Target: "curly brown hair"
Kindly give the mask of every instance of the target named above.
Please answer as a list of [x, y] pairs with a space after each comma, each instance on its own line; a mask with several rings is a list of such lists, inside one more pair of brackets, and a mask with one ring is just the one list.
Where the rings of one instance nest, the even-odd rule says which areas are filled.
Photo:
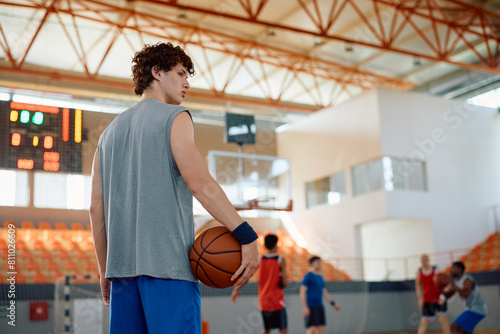
[[157, 44], [151, 45], [146, 44], [141, 51], [136, 52], [132, 60], [132, 71], [134, 86], [135, 86], [134, 91], [136, 95], [142, 95], [145, 89], [147, 89], [154, 78], [151, 72], [152, 69], [156, 64], [160, 70], [168, 71], [173, 67], [180, 63], [185, 67], [190, 76], [194, 75], [195, 72], [194, 65], [191, 59], [180, 46], [175, 46], [168, 42], [169, 43], [158, 42]]

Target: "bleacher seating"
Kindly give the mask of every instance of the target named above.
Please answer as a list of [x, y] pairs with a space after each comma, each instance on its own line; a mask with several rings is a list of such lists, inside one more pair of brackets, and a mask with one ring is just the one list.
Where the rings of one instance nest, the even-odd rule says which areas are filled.
[[[47, 222], [37, 222], [24, 221], [19, 224], [9, 221], [5, 221], [0, 229], [0, 267], [7, 269], [8, 243], [8, 235], [7, 231], [9, 224], [15, 223], [16, 251], [16, 260], [15, 269], [17, 273], [15, 282], [19, 284], [28, 283], [53, 283], [59, 278], [66, 275], [85, 275], [98, 276], [98, 269], [93, 246], [92, 235], [89, 227], [78, 223], [72, 223], [69, 229], [67, 224], [59, 222], [53, 226]], [[97, 282], [99, 280], [78, 279], [80, 283]]]
[[459, 258], [465, 265], [467, 272], [482, 272], [487, 271], [500, 270], [500, 232], [494, 232], [488, 236], [485, 240], [474, 247], [466, 254]]
[[[309, 260], [313, 255], [308, 252], [305, 248], [298, 246], [290, 236], [285, 231], [279, 230], [275, 232], [279, 239], [278, 244], [278, 254], [286, 258], [286, 269], [289, 282], [300, 282], [309, 270]], [[352, 280], [350, 276], [343, 271], [336, 268], [333, 264], [323, 261], [321, 272], [326, 281], [348, 281]], [[259, 237], [258, 241], [259, 253], [260, 256], [264, 255], [266, 251], [264, 244], [264, 237], [272, 231], [265, 231], [262, 233], [257, 230], [257, 233]], [[258, 282], [258, 272], [249, 280], [253, 282]]]

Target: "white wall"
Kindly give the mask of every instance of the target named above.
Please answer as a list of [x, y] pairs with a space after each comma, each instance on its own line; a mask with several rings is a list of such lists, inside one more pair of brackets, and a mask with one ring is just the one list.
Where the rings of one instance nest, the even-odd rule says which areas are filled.
[[[340, 256], [356, 256], [354, 226], [359, 220], [374, 219], [386, 216], [385, 196], [382, 192], [370, 194], [355, 200], [361, 204], [348, 200], [335, 206], [323, 205], [306, 211], [305, 204], [305, 183], [345, 170], [348, 178], [350, 174], [349, 167], [380, 156], [381, 152], [380, 146], [379, 119], [376, 108], [377, 102], [377, 92], [369, 92], [343, 105], [318, 112], [301, 121], [290, 125], [283, 131], [277, 133], [277, 148], [278, 156], [290, 159], [291, 169], [292, 196], [294, 200], [294, 210], [291, 217], [308, 243], [310, 251], [325, 257]], [[359, 207], [369, 206], [369, 210], [360, 211]], [[348, 192], [350, 192], [350, 183], [348, 183]]]
[[[277, 133], [277, 155], [290, 159], [294, 205], [293, 220], [309, 244], [310, 251], [329, 257], [361, 256], [361, 247], [357, 241], [356, 225], [377, 219], [389, 218], [426, 220], [433, 224], [427, 239], [434, 240], [434, 251], [448, 250], [474, 246], [494, 230], [492, 205], [500, 202], [500, 115], [497, 111], [468, 105], [464, 102], [450, 101], [441, 98], [419, 94], [380, 90], [369, 92], [342, 105], [315, 113], [304, 120], [290, 125], [283, 131]], [[427, 169], [428, 191], [381, 191], [352, 197], [350, 174], [350, 167], [385, 155], [395, 157], [425, 160]], [[305, 209], [305, 183], [328, 176], [341, 170], [346, 170], [348, 199], [336, 205], [322, 205], [309, 209]]]
[[494, 230], [491, 206], [500, 202], [500, 114], [496, 110], [469, 105], [462, 101], [451, 101], [428, 95], [409, 93], [398, 93], [383, 90], [379, 92], [379, 102], [381, 122], [381, 146], [383, 155], [424, 159], [427, 165], [428, 195], [415, 192], [388, 193], [387, 205], [388, 215], [392, 217], [427, 218], [432, 219], [436, 251], [471, 247], [480, 242]]
[[[395, 261], [388, 262], [381, 260], [388, 258], [401, 258], [411, 256], [415, 254], [430, 253], [434, 252], [434, 244], [432, 226], [431, 222], [427, 220], [409, 219], [383, 219], [381, 220], [369, 222], [358, 225], [362, 252], [362, 257], [372, 261], [365, 261], [364, 275], [364, 279], [370, 281], [389, 280], [405, 280], [409, 274], [411, 278], [416, 270], [415, 263], [407, 263], [399, 264]], [[380, 258], [380, 262], [375, 260]]]

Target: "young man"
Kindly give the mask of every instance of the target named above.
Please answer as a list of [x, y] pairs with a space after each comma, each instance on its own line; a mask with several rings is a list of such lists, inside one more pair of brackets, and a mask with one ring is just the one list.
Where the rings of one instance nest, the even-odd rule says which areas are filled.
[[418, 334], [425, 334], [429, 321], [438, 315], [439, 320], [443, 333], [450, 334], [448, 322], [446, 317], [447, 305], [439, 289], [434, 282], [434, 278], [438, 271], [435, 266], [431, 266], [428, 255], [424, 253], [421, 257], [421, 261], [422, 267], [416, 272], [415, 284], [416, 292], [418, 299], [418, 305], [422, 313], [420, 324], [418, 330]]
[[[285, 301], [283, 289], [287, 286], [287, 279], [285, 258], [277, 255], [277, 249], [278, 237], [273, 234], [265, 235], [264, 242], [267, 253], [260, 259], [260, 263], [258, 289], [259, 309], [261, 310], [264, 324], [264, 328], [261, 334], [269, 334], [272, 329], [279, 329], [280, 334], [287, 334], [287, 317], [285, 307]], [[240, 287], [235, 287], [231, 297], [232, 302], [235, 302], [239, 296]]]
[[242, 244], [242, 264], [232, 278], [238, 287], [253, 275], [258, 265], [257, 235], [250, 226], [241, 219], [219, 186], [210, 175], [194, 143], [192, 120], [188, 111], [180, 105], [189, 88], [188, 77], [194, 73], [193, 63], [181, 48], [167, 43], [146, 46], [134, 55], [132, 70], [136, 94], [141, 96], [140, 102], [116, 117], [101, 135], [93, 161], [90, 216], [104, 303], [110, 307], [110, 333], [201, 333], [201, 317], [199, 284], [191, 272], [188, 255], [194, 240], [192, 201], [193, 194], [215, 218], [227, 227]]
[[331, 306], [332, 305], [336, 312], [340, 312], [340, 308], [333, 300], [327, 291], [323, 277], [320, 273], [321, 265], [321, 258], [317, 256], [313, 256], [309, 261], [310, 271], [305, 275], [300, 288], [300, 297], [303, 308], [303, 314], [305, 318], [305, 325], [308, 329], [306, 334], [323, 334], [326, 323], [324, 307], [323, 306], [323, 296]]
[[465, 274], [465, 265], [461, 262], [454, 262], [452, 265], [450, 275], [453, 281], [442, 291], [449, 297], [450, 297], [457, 292], [463, 301], [464, 299], [466, 306], [466, 310], [458, 316], [452, 324], [450, 329], [452, 334], [458, 334], [473, 333], [475, 326], [487, 315], [487, 307], [482, 296], [479, 291], [476, 281], [471, 275]]

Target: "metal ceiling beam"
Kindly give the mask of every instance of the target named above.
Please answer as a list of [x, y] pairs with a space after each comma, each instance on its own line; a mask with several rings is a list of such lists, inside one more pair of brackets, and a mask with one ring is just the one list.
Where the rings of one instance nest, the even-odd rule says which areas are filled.
[[[140, 35], [145, 34], [162, 38], [166, 36], [170, 39], [177, 40], [181, 43], [195, 45], [207, 50], [221, 52], [241, 60], [249, 59], [278, 68], [284, 69], [296, 77], [297, 73], [309, 75], [315, 80], [319, 78], [334, 81], [349, 93], [347, 86], [358, 86], [365, 89], [379, 85], [386, 85], [392, 88], [405, 89], [413, 88], [412, 84], [366, 71], [355, 69], [344, 65], [270, 46], [261, 44], [208, 29], [201, 28], [188, 24], [167, 19], [162, 16], [139, 12], [130, 6], [124, 7], [114, 5], [104, 1], [90, 0], [81, 1], [59, 0], [57, 9], [53, 8], [56, 0], [52, 0], [50, 7], [44, 7], [46, 3], [19, 4], [14, 2], [0, 1], [0, 5], [9, 5], [45, 11], [44, 22], [51, 13], [56, 14], [61, 25], [60, 16], [64, 14], [71, 16], [73, 21], [78, 18], [101, 23], [116, 29], [115, 34], [95, 72], [91, 73], [87, 70], [87, 76], [91, 82], [98, 77], [99, 70], [115, 41], [117, 36], [125, 31], [134, 32]], [[85, 50], [78, 51], [74, 46], [73, 48], [83, 67], [86, 69]], [[168, 29], [182, 31], [190, 30], [181, 39], [169, 33]], [[212, 83], [213, 94], [219, 99], [225, 95], [225, 89], [229, 83], [230, 77], [225, 85], [223, 91], [216, 91]], [[248, 15], [256, 17], [265, 5], [265, 1], [261, 1], [256, 12], [247, 7], [252, 14]], [[272, 99], [267, 93], [269, 103], [276, 106], [281, 103], [280, 99], [284, 91], [280, 92], [278, 99]], [[148, 22], [150, 26], [139, 26], [138, 18]], [[105, 13], [120, 14], [118, 19], [109, 18]], [[208, 41], [200, 43], [201, 38], [194, 38], [196, 34]], [[166, 33], [161, 35], [153, 29], [160, 29]], [[5, 38], [5, 49], [10, 50]], [[317, 108], [325, 106], [318, 101]], [[171, 2], [162, 4], [178, 6]], [[29, 47], [24, 54], [24, 60], [29, 51]], [[255, 83], [260, 85], [258, 77]], [[75, 26], [77, 33], [79, 27]], [[41, 29], [41, 24], [36, 36]], [[245, 51], [241, 52], [242, 46]], [[30, 46], [34, 43], [32, 39]]]
[[[317, 9], [318, 0], [312, 0], [314, 10], [310, 11], [303, 0], [297, 0], [306, 15], [310, 18], [316, 29], [305, 29], [295, 25], [283, 24], [264, 20], [254, 15], [243, 16], [239, 15], [210, 10], [200, 6], [174, 4], [160, 0], [141, 0], [145, 2], [181, 8], [187, 11], [192, 11], [229, 19], [246, 22], [296, 33], [309, 35], [337, 41], [386, 51], [408, 56], [417, 57], [437, 62], [444, 62], [458, 67], [500, 74], [499, 48], [500, 38], [496, 31], [497, 26], [492, 22], [500, 19], [500, 14], [493, 12], [456, 0], [429, 1], [411, 0], [407, 1], [391, 0], [370, 0], [373, 4], [375, 12], [379, 11], [379, 6], [391, 7], [395, 14], [402, 16], [406, 21], [405, 26], [411, 26], [435, 52], [429, 54], [399, 47], [393, 44], [397, 31], [388, 32], [383, 29], [382, 18], [378, 16], [375, 24], [370, 23], [368, 17], [360, 11], [355, 0], [342, 0], [344, 4], [349, 4], [359, 17], [378, 40], [377, 42], [359, 40], [335, 34], [329, 32], [335, 21], [348, 6], [344, 6], [334, 15], [332, 10], [327, 21], [323, 22], [323, 17]], [[453, 50], [442, 53], [443, 49], [437, 46], [438, 41], [433, 37], [433, 41], [428, 39], [413, 21], [414, 18], [425, 19], [434, 25], [438, 24], [447, 28], [447, 34], [453, 32], [459, 40], [463, 41], [478, 58], [480, 64], [475, 64], [453, 60], [449, 55]], [[471, 35], [493, 44], [488, 59], [482, 57], [466, 37], [466, 35]], [[471, 16], [470, 20], [462, 24], [441, 15], [445, 12], [452, 12], [464, 17]], [[338, 1], [333, 1], [332, 8], [336, 5]], [[482, 25], [482, 29], [476, 29]], [[439, 4], [443, 4], [442, 8]]]
[[[116, 80], [109, 78], [89, 78], [81, 73], [73, 72], [47, 71], [39, 69], [29, 69], [25, 68], [21, 69], [4, 66], [8, 63], [0, 64], [0, 72], [5, 75], [15, 76], [19, 78], [26, 77], [33, 78], [46, 79], [64, 86], [64, 84], [75, 84], [92, 86], [95, 89], [111, 89], [123, 92], [129, 92], [133, 96], [133, 85], [128, 79]], [[189, 100], [198, 100], [215, 102], [220, 103], [231, 103], [236, 106], [241, 105], [254, 107], [271, 108], [276, 108], [284, 111], [304, 113], [311, 113], [318, 110], [317, 106], [289, 102], [276, 100], [270, 101], [266, 99], [238, 96], [227, 94], [223, 95], [200, 89], [191, 88], [188, 93], [186, 100], [189, 104]], [[10, 82], [15, 85], [15, 81]], [[36, 85], [43, 86], [41, 83]]]

